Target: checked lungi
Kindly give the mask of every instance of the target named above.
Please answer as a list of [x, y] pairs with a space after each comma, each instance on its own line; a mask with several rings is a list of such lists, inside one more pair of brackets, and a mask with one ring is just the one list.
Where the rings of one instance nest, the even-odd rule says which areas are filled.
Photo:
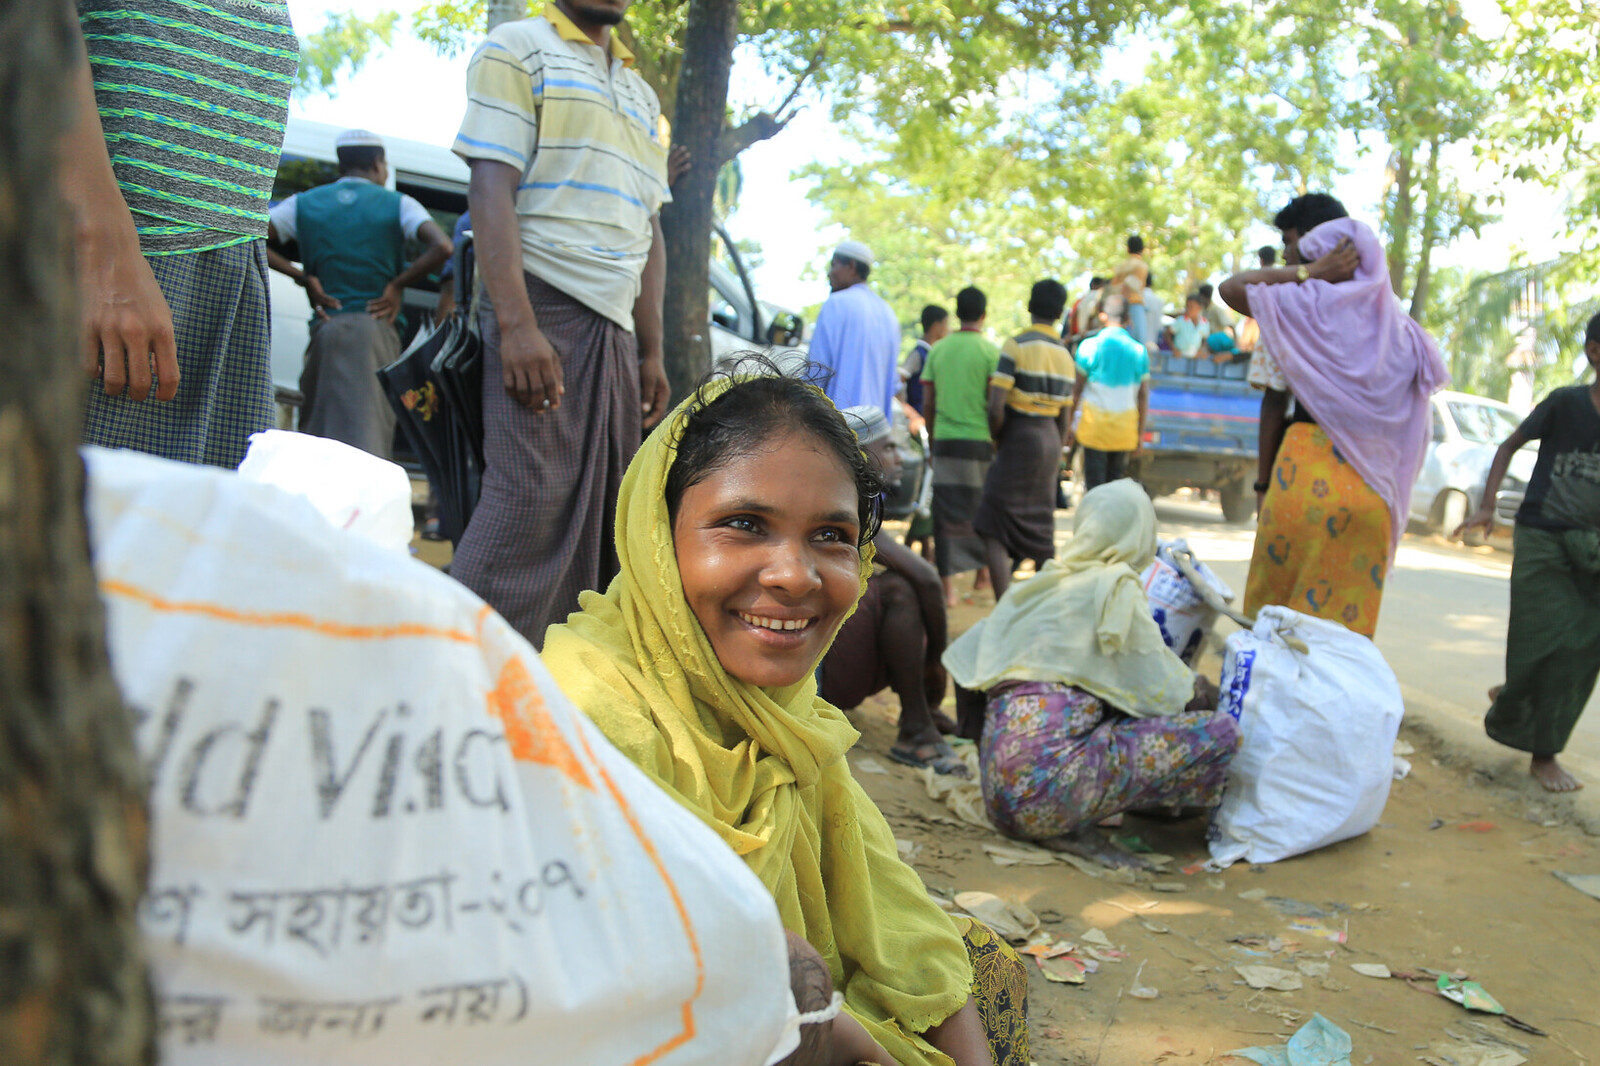
[[614, 521], [622, 477], [641, 440], [640, 390], [636, 339], [632, 333], [538, 278], [525, 274], [528, 294], [539, 326], [560, 357], [565, 390], [558, 408], [537, 412], [519, 405], [505, 390], [502, 374], [499, 324], [485, 291], [479, 316], [484, 344], [483, 386], [485, 467], [481, 496], [455, 554], [450, 573], [508, 620], [536, 648], [541, 647], [545, 629], [577, 609], [579, 592], [604, 589], [619, 569], [614, 541]]
[[235, 468], [243, 459], [250, 435], [272, 428], [275, 420], [270, 360], [268, 285], [265, 241], [253, 240], [223, 248], [146, 258], [172, 314], [180, 379], [175, 399], [159, 402], [153, 394], [138, 403], [123, 396], [107, 397], [97, 381], [89, 384], [83, 435], [85, 443], [112, 448], [131, 448], [173, 460]]
[[933, 514], [936, 563], [941, 576], [949, 576], [979, 569], [987, 564], [984, 543], [972, 525], [982, 500], [985, 478], [993, 457], [993, 446], [988, 440], [934, 440], [931, 448], [934, 478], [932, 510]]

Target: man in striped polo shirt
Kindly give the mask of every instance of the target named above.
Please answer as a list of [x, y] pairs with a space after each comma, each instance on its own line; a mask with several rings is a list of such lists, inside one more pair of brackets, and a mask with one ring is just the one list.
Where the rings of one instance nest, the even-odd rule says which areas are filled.
[[633, 56], [612, 29], [622, 21], [630, 0], [556, 0], [537, 17], [499, 25], [474, 55], [467, 75], [468, 107], [453, 149], [472, 167], [469, 201], [483, 288], [485, 470], [480, 501], [456, 551], [451, 573], [483, 598], [538, 648], [547, 627], [576, 609], [580, 591], [604, 588], [618, 568], [612, 533], [621, 478], [646, 429], [667, 412], [668, 388], [662, 364], [661, 316], [665, 257], [657, 211], [670, 197], [656, 95], [632, 68]]
[[243, 458], [249, 435], [273, 425], [265, 238], [268, 202], [283, 139], [288, 98], [298, 65], [298, 46], [284, 0], [252, 0], [247, 4], [177, 0], [77, 0], [86, 56], [70, 83], [75, 122], [62, 144], [64, 194], [75, 215], [85, 370], [100, 383], [89, 390], [83, 435], [87, 443], [143, 450], [166, 458], [233, 467]]

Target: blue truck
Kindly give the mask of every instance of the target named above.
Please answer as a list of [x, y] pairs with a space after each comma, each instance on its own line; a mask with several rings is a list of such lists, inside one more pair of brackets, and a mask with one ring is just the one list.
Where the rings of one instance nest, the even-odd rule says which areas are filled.
[[1186, 358], [1162, 351], [1152, 357], [1149, 411], [1142, 452], [1130, 462], [1130, 472], [1154, 498], [1184, 487], [1218, 490], [1225, 520], [1236, 523], [1248, 521], [1254, 510], [1253, 484], [1257, 467], [1260, 394], [1246, 379], [1248, 360], [1218, 364], [1207, 358]]

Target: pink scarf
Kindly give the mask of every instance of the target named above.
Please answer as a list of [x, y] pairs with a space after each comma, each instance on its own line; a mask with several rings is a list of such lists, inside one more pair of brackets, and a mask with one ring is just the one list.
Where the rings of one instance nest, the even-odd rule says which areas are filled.
[[1308, 263], [1333, 250], [1342, 237], [1352, 240], [1361, 259], [1354, 278], [1337, 284], [1315, 279], [1298, 284], [1253, 284], [1246, 289], [1250, 310], [1260, 327], [1261, 340], [1278, 362], [1293, 395], [1308, 408], [1336, 448], [1388, 505], [1392, 526], [1390, 565], [1406, 524], [1413, 485], [1423, 463], [1430, 424], [1429, 397], [1450, 381], [1434, 340], [1406, 314], [1393, 293], [1382, 248], [1375, 233], [1366, 224], [1348, 218], [1325, 222], [1300, 238], [1300, 257]]

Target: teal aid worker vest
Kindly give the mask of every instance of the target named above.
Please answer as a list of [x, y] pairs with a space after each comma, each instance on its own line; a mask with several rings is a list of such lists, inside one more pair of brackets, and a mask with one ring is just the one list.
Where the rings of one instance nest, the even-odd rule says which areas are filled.
[[366, 303], [381, 296], [386, 285], [405, 270], [400, 214], [401, 194], [366, 180], [343, 180], [301, 193], [295, 198], [297, 240], [304, 270], [318, 279], [326, 293], [342, 303], [341, 313], [365, 312]]

